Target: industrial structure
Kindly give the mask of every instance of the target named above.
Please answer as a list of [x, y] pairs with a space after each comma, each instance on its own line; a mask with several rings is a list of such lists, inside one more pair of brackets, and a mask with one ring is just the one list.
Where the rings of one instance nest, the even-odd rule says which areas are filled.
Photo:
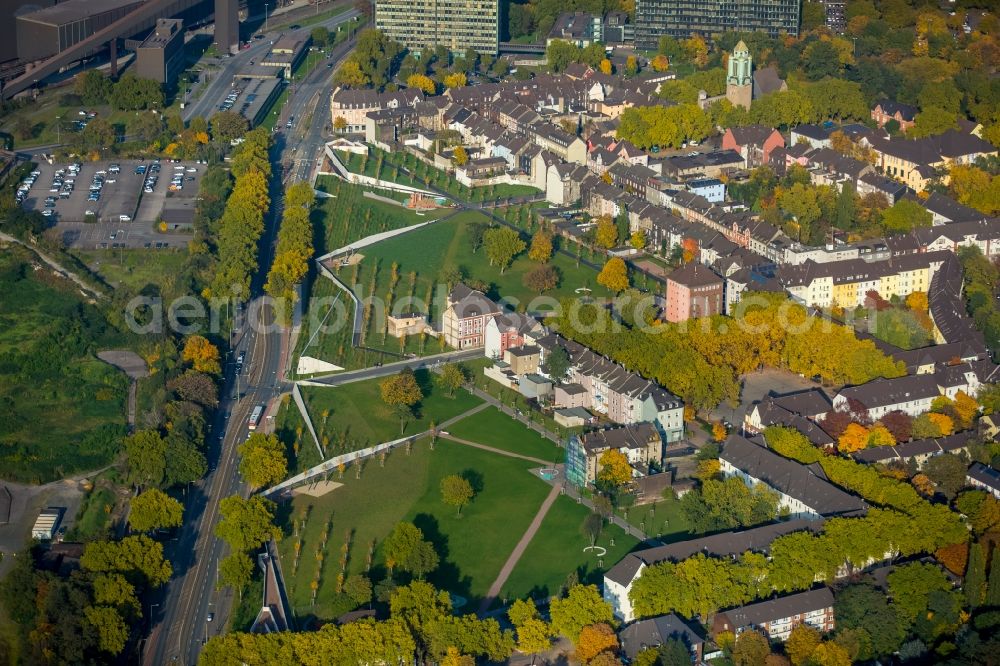
[[710, 39], [713, 34], [727, 32], [764, 32], [773, 37], [783, 34], [797, 36], [799, 32], [801, 0], [636, 0], [635, 36], [636, 48], [655, 51], [660, 35], [668, 35], [677, 39], [687, 39], [694, 33]]
[[239, 46], [239, 31], [238, 0], [214, 0], [215, 32], [215, 43], [219, 53], [237, 53]]
[[158, 19], [155, 29], [136, 49], [136, 74], [140, 77], [154, 80], [162, 84], [171, 83], [184, 68], [184, 36], [183, 21], [179, 19]]
[[32, 528], [32, 538], [41, 541], [49, 541], [54, 538], [58, 529], [63, 515], [64, 509], [59, 507], [47, 507], [40, 512]]
[[412, 51], [419, 52], [441, 45], [456, 54], [465, 52], [470, 47], [481, 53], [494, 55], [498, 53], [500, 0], [378, 0], [375, 4], [375, 20], [377, 28]]

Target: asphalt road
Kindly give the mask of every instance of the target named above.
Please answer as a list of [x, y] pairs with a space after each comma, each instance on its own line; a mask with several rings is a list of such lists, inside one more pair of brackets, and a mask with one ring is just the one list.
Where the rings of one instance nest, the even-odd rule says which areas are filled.
[[[280, 380], [284, 343], [282, 331], [248, 325], [248, 321], [271, 322], [271, 312], [260, 307], [260, 294], [273, 253], [276, 233], [282, 210], [282, 184], [272, 184], [272, 204], [260, 258], [260, 269], [252, 284], [253, 298], [238, 321], [234, 334], [233, 355], [228, 359], [220, 406], [212, 425], [209, 475], [189, 488], [185, 512], [185, 524], [177, 540], [168, 544], [167, 555], [174, 567], [174, 576], [146, 610], [153, 628], [143, 647], [143, 663], [155, 665], [169, 663], [196, 664], [203, 642], [225, 628], [232, 600], [228, 594], [216, 592], [219, 560], [228, 552], [226, 546], [213, 535], [220, 499], [238, 493], [246, 497], [249, 491], [239, 480], [236, 448], [247, 438], [249, 413], [258, 405], [267, 405], [288, 388]], [[305, 120], [310, 108], [317, 107], [310, 124], [286, 133], [283, 121], [275, 135], [275, 149], [281, 164], [294, 166], [284, 173], [286, 180], [307, 179], [322, 147], [327, 119], [326, 102], [332, 89], [331, 70], [320, 64], [308, 78], [293, 87], [284, 114]], [[233, 71], [257, 52], [252, 47], [229, 60]], [[233, 357], [246, 351], [244, 372], [237, 377]], [[347, 42], [338, 47], [330, 62], [338, 62], [353, 46]], [[331, 20], [331, 24], [349, 19], [349, 13]], [[201, 99], [213, 99], [209, 89]], [[192, 104], [191, 115], [199, 112]]]

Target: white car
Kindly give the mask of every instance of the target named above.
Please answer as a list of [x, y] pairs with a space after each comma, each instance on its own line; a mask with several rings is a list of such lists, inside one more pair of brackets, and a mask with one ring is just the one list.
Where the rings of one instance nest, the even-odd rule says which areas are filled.
[[129, 222], [132, 220], [131, 216], [130, 216], [126, 214], [121, 214], [118, 219], [122, 222]]

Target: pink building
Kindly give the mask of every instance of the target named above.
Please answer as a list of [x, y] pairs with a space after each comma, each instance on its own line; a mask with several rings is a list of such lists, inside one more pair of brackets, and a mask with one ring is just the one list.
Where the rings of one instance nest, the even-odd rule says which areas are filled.
[[692, 318], [709, 316], [722, 313], [724, 301], [724, 280], [709, 268], [696, 262], [691, 262], [677, 269], [666, 277], [666, 299], [665, 318], [670, 322], [682, 322]]
[[771, 151], [779, 147], [785, 147], [784, 137], [775, 129], [761, 125], [750, 125], [742, 127], [732, 127], [727, 129], [723, 137], [721, 150], [732, 150], [740, 154], [746, 162], [746, 168], [754, 168], [768, 163]]

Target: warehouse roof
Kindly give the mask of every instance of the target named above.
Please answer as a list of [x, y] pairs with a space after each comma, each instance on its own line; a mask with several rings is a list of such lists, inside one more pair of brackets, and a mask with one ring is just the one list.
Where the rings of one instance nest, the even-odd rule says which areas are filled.
[[62, 25], [121, 8], [141, 5], [143, 0], [68, 0], [53, 6], [41, 9], [18, 17], [20, 19], [54, 25]]

